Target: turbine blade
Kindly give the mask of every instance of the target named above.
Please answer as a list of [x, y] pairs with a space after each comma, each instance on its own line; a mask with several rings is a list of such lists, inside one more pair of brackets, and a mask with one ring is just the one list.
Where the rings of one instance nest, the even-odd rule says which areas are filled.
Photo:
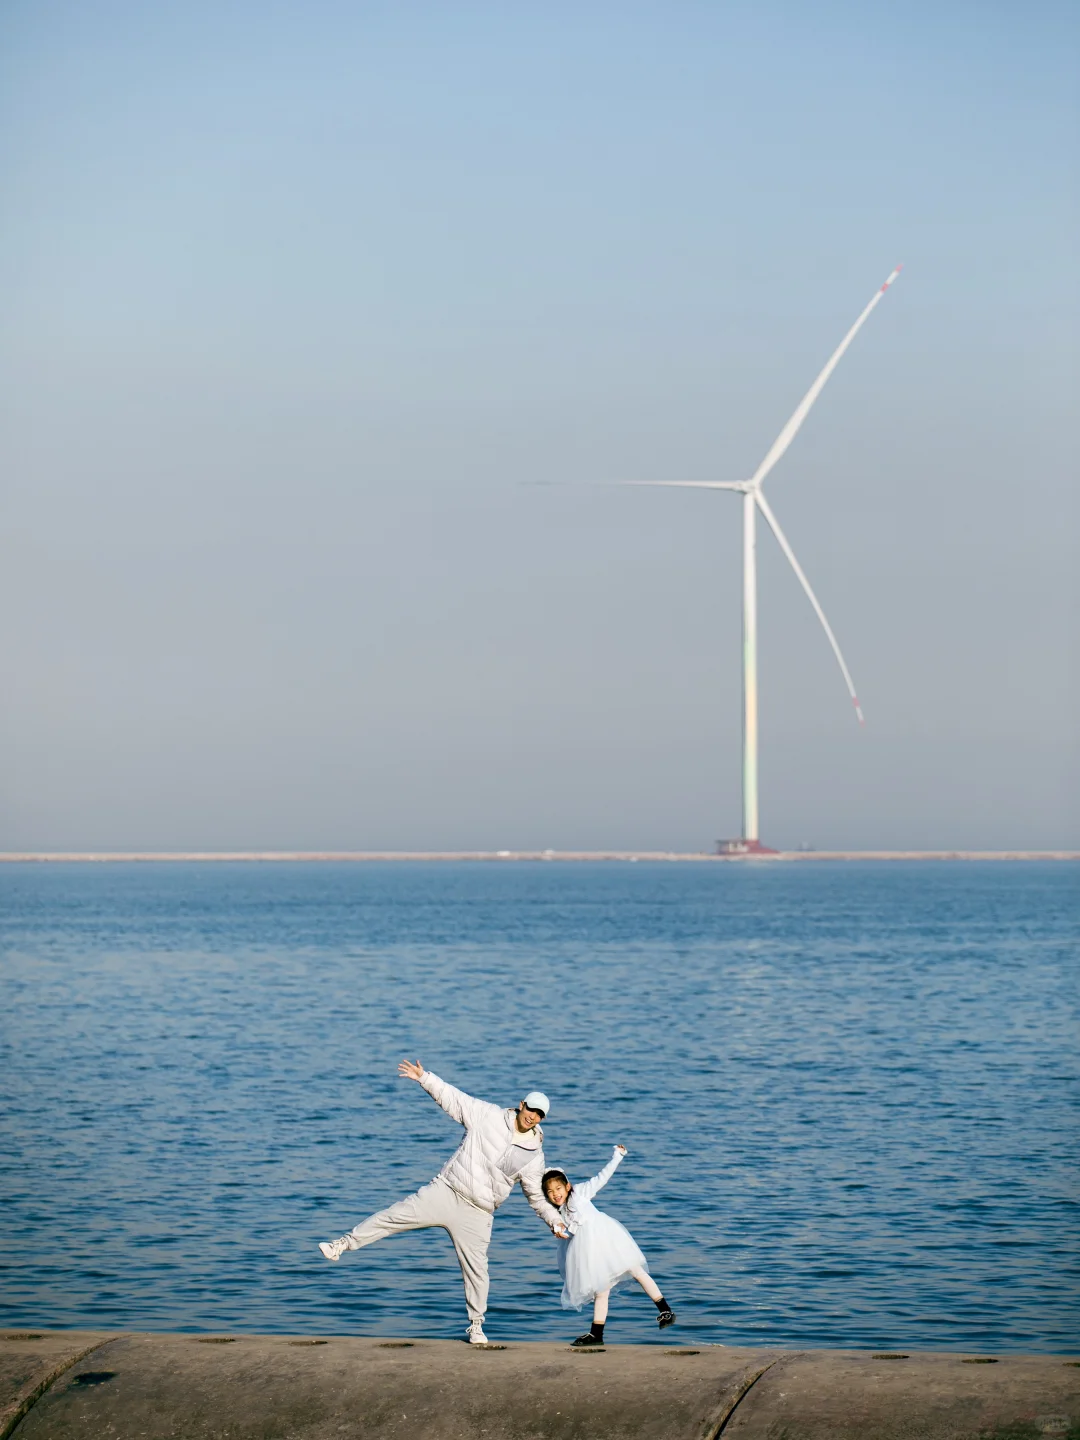
[[609, 483], [622, 486], [675, 488], [701, 488], [719, 490], [746, 490], [746, 482], [716, 482], [650, 481], [614, 481]]
[[787, 450], [838, 363], [873, 310], [900, 273], [902, 266], [898, 265], [879, 288], [834, 352], [777, 438], [749, 482], [756, 487], [760, 487], [767, 475]]
[[776, 518], [760, 490], [755, 495], [757, 505], [790, 563], [823, 627], [843, 675], [860, 724], [865, 724], [864, 717], [851, 676], [833, 631], [813, 590]]
[[746, 491], [748, 482], [726, 482], [638, 481], [600, 480], [596, 481], [566, 481], [543, 479], [517, 481], [520, 486], [537, 487], [570, 487], [577, 488], [602, 486], [606, 488], [614, 486], [621, 487], [632, 486], [636, 487], [693, 488]]

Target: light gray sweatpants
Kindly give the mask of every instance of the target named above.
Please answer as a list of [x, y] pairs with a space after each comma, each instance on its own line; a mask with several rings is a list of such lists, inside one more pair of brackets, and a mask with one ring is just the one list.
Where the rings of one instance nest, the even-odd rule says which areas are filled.
[[482, 1321], [486, 1310], [489, 1286], [488, 1255], [493, 1219], [493, 1215], [464, 1199], [444, 1181], [436, 1179], [412, 1195], [364, 1220], [343, 1237], [351, 1250], [360, 1249], [385, 1237], [417, 1229], [443, 1227], [452, 1239], [463, 1276], [468, 1313], [471, 1321]]

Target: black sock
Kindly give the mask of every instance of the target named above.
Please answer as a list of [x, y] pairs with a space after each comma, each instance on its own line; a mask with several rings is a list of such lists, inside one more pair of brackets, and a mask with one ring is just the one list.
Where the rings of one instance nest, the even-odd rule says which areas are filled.
[[662, 1296], [654, 1302], [654, 1303], [659, 1312], [663, 1312], [668, 1311], [670, 1308], [666, 1300]]
[[605, 1322], [599, 1322], [593, 1321], [591, 1325], [591, 1333], [596, 1340], [602, 1342], [604, 1338], [604, 1328]]

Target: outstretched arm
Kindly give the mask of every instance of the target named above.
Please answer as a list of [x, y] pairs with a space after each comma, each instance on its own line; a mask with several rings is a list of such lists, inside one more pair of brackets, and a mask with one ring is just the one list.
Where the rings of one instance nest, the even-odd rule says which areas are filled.
[[573, 1195], [582, 1201], [589, 1200], [601, 1189], [605, 1186], [627, 1153], [625, 1147], [618, 1145], [614, 1147], [612, 1158], [598, 1174], [589, 1180], [573, 1187]]
[[430, 1071], [425, 1070], [419, 1061], [404, 1060], [398, 1065], [399, 1076], [416, 1080], [452, 1119], [466, 1127], [473, 1124], [479, 1108], [487, 1104], [455, 1088]]

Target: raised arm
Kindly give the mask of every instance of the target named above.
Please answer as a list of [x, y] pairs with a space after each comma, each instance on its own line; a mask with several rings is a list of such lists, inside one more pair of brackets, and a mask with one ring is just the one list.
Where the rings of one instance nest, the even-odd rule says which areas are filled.
[[467, 1128], [474, 1123], [480, 1109], [488, 1103], [472, 1097], [450, 1085], [432, 1072], [425, 1070], [419, 1061], [413, 1062], [406, 1060], [399, 1064], [398, 1072], [402, 1077], [416, 1080], [452, 1119]]
[[625, 1148], [620, 1145], [614, 1147], [612, 1157], [602, 1170], [590, 1180], [574, 1185], [571, 1198], [571, 1204], [575, 1197], [582, 1201], [591, 1200], [596, 1193], [605, 1186], [627, 1153]]
[[558, 1210], [545, 1197], [540, 1184], [544, 1169], [543, 1155], [541, 1151], [534, 1161], [520, 1173], [519, 1182], [527, 1200], [534, 1212], [555, 1232], [561, 1237], [565, 1236], [564, 1221]]

